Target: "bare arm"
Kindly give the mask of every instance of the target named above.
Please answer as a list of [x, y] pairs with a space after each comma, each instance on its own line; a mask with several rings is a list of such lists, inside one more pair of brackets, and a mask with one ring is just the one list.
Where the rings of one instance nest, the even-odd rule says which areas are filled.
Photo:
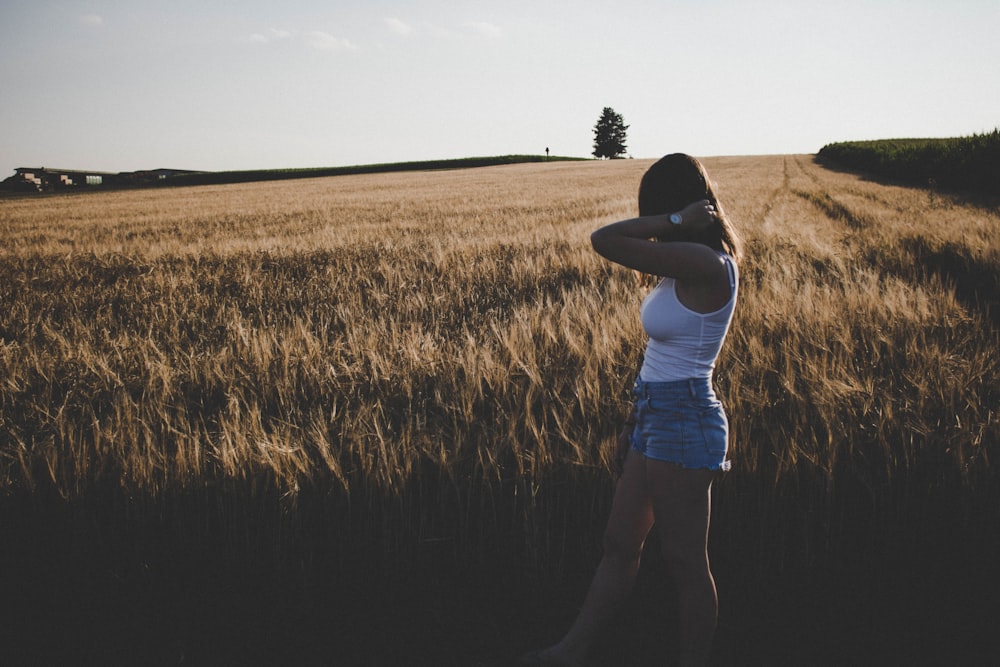
[[681, 228], [697, 228], [706, 226], [714, 220], [714, 210], [708, 201], [703, 200], [692, 204], [679, 212], [682, 219], [681, 225], [672, 224], [667, 214], [641, 217], [620, 221], [598, 229], [590, 236], [594, 250], [611, 261], [644, 273], [678, 279], [682, 283], [696, 284], [714, 280], [724, 269], [724, 265], [716, 252], [703, 244], [683, 241], [661, 242], [650, 240], [656, 237], [668, 239]]

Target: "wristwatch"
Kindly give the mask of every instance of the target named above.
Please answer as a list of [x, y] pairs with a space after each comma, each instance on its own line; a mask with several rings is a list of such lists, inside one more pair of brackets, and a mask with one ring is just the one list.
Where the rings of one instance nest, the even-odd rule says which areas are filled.
[[678, 213], [672, 213], [669, 217], [669, 221], [673, 224], [678, 225], [682, 223], [682, 216]]

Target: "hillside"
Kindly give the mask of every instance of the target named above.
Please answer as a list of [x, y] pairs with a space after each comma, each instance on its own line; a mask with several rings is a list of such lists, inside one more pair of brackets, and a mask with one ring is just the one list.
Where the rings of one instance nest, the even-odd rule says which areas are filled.
[[62, 170], [41, 168], [24, 173], [20, 172], [0, 182], [0, 192], [13, 192], [17, 193], [102, 191], [110, 189], [230, 184], [346, 175], [475, 168], [489, 166], [542, 162], [580, 161], [586, 158], [531, 155], [506, 155], [500, 156], [386, 163], [335, 167], [284, 169], [270, 169], [214, 172], [164, 169], [120, 173], [89, 172], [85, 170]]

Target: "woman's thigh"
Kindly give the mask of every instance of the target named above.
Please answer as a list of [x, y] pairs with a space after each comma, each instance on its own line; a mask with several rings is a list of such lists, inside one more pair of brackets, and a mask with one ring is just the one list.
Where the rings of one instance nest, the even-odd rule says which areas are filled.
[[606, 553], [615, 552], [638, 556], [653, 524], [654, 516], [652, 504], [646, 481], [646, 459], [636, 451], [629, 451], [624, 466], [623, 472], [617, 483], [604, 539]]
[[646, 476], [649, 493], [657, 527], [665, 553], [672, 558], [700, 562], [706, 558], [711, 506], [711, 485], [718, 472], [705, 469], [686, 469], [672, 463], [653, 460], [646, 460]]

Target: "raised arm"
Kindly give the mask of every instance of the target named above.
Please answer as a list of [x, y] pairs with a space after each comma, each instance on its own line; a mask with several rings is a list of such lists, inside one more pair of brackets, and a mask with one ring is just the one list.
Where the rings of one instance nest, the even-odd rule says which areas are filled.
[[[688, 206], [674, 216], [674, 220], [680, 219], [679, 225], [672, 221], [669, 214], [646, 216], [620, 221], [598, 229], [590, 237], [595, 251], [611, 261], [644, 273], [677, 279], [682, 283], [694, 284], [714, 281], [726, 268], [716, 251], [701, 243], [679, 240], [673, 242], [670, 238], [688, 236], [682, 231], [703, 229], [715, 220], [715, 210], [707, 200], [702, 200]], [[658, 238], [663, 241], [650, 240]]]

